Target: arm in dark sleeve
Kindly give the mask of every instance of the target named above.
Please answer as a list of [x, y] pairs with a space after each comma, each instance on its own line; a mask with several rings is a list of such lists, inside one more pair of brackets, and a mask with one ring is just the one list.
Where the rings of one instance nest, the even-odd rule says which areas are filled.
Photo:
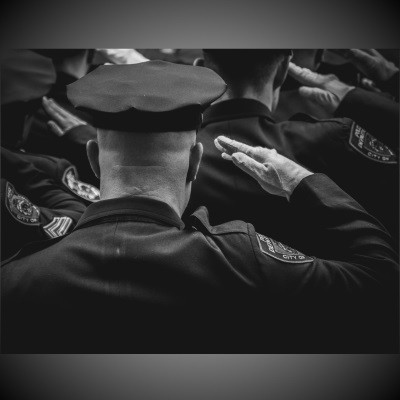
[[16, 190], [14, 186], [3, 178], [1, 180], [1, 260], [5, 260], [14, 255], [21, 249], [29, 243], [61, 237], [72, 230], [81, 216], [83, 212], [76, 209], [52, 209], [36, 205], [23, 193]]
[[388, 93], [392, 95], [398, 103], [399, 99], [399, 83], [400, 85], [399, 78], [399, 71], [398, 71], [388, 80], [384, 82], [377, 82], [378, 87], [383, 91]]
[[64, 187], [53, 180], [45, 173], [37, 168], [29, 161], [25, 159], [23, 153], [17, 153], [1, 148], [1, 155], [2, 177], [10, 182], [21, 192], [29, 196], [29, 199], [39, 206], [54, 210], [63, 211], [76, 221], [86, 208], [85, 204], [79, 200], [71, 193], [67, 191]]
[[356, 88], [348, 93], [341, 102], [335, 113], [335, 117], [346, 117], [350, 118], [369, 132], [378, 139], [398, 153], [399, 145], [399, 104], [379, 94], [365, 90], [360, 88]]
[[90, 125], [81, 125], [67, 131], [61, 138], [64, 147], [65, 153], [64, 157], [77, 167], [79, 175], [82, 180], [98, 187], [99, 185], [99, 181], [92, 171], [88, 158], [86, 150], [86, 145], [89, 140], [98, 138], [97, 137], [96, 129]]
[[312, 231], [310, 238], [319, 236], [326, 246], [314, 248], [314, 257], [303, 262], [279, 261], [258, 238], [259, 234], [250, 237], [269, 293], [277, 292], [282, 300], [290, 299], [290, 310], [296, 309], [295, 315], [301, 316], [311, 324], [315, 322], [316, 329], [327, 329], [334, 332], [336, 339], [344, 344], [348, 340], [350, 351], [359, 342], [360, 348], [375, 351], [397, 351], [398, 343], [398, 271], [397, 256], [389, 244], [390, 238], [384, 228], [355, 201], [326, 176], [321, 174], [315, 174], [303, 179], [290, 198], [291, 206], [303, 216], [305, 233]]

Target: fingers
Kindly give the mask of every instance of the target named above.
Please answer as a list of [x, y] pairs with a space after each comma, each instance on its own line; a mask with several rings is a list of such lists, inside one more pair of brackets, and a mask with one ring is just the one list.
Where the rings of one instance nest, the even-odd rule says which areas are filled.
[[321, 105], [324, 105], [327, 99], [327, 95], [329, 95], [326, 90], [325, 90], [318, 88], [313, 88], [305, 86], [303, 86], [299, 88], [299, 94], [304, 98], [314, 102]]
[[262, 181], [262, 177], [265, 173], [266, 168], [264, 164], [260, 163], [247, 155], [243, 153], [238, 152], [233, 154], [232, 154], [231, 158], [233, 163], [242, 170], [249, 175], [258, 181]]
[[233, 153], [240, 152], [246, 154], [251, 157], [259, 161], [263, 161], [263, 148], [249, 146], [245, 144], [228, 138], [224, 136], [220, 136], [215, 139], [214, 143], [218, 150], [228, 155], [232, 155]]
[[324, 76], [314, 72], [306, 68], [302, 68], [293, 63], [290, 63], [288, 72], [290, 76], [291, 76], [304, 85], [315, 87], [317, 87], [324, 83]]
[[358, 49], [349, 49], [349, 59], [357, 66], [363, 66], [371, 62], [374, 58], [373, 54], [369, 54], [365, 51]]
[[51, 131], [57, 135], [58, 136], [63, 136], [65, 132], [53, 121], [51, 119], [47, 124]]
[[78, 124], [86, 124], [85, 122], [69, 112], [59, 105], [58, 106], [57, 102], [50, 98], [50, 99], [44, 96], [42, 100], [43, 105], [46, 111], [49, 115], [49, 116], [57, 121], [62, 122], [66, 120], [68, 120], [72, 122], [76, 122]]
[[45, 95], [42, 99], [42, 103], [45, 110], [51, 118], [57, 121], [58, 122], [62, 122], [64, 118], [63, 114], [60, 111], [60, 109], [52, 99], [48, 99]]

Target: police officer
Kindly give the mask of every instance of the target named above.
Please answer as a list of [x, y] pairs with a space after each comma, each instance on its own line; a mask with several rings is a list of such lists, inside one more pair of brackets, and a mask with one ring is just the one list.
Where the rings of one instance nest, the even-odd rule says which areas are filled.
[[41, 97], [46, 94], [50, 90], [56, 79], [56, 75], [54, 67], [51, 61], [47, 58], [28, 50], [15, 49], [2, 52], [1, 59], [1, 143], [3, 147], [14, 149], [19, 149], [21, 145], [26, 139], [26, 135], [29, 129], [27, 121], [27, 115], [35, 110], [40, 102]]
[[[49, 99], [53, 99], [62, 106], [64, 111], [82, 123], [77, 127], [71, 127], [68, 129], [63, 129], [63, 135], [54, 135], [52, 125], [47, 122], [54, 117], [48, 112], [52, 105], [48, 100], [39, 105], [31, 115], [31, 123], [23, 146], [26, 151], [33, 153], [45, 154], [69, 160], [76, 167], [79, 174], [84, 181], [96, 186], [98, 186], [98, 182], [96, 178], [93, 174], [84, 152], [82, 152], [88, 140], [95, 138], [96, 134], [93, 129], [87, 129], [85, 125], [88, 120], [90, 123], [90, 118], [84, 111], [75, 109], [68, 100], [66, 94], [66, 86], [75, 81], [83, 76], [89, 71], [93, 52], [85, 49], [45, 49], [34, 51], [51, 60], [57, 73], [57, 78], [48, 92], [44, 93]], [[60, 115], [60, 117], [65, 119], [65, 115]]]
[[[88, 207], [73, 232], [63, 238], [30, 246], [2, 267], [2, 343], [4, 352], [194, 352], [355, 351], [392, 351], [397, 345], [394, 330], [397, 265], [386, 231], [356, 202], [324, 175], [314, 174], [273, 150], [252, 148], [221, 137], [218, 144], [224, 158], [255, 178], [268, 193], [290, 200], [290, 206], [306, 217], [309, 227], [329, 242], [325, 249], [314, 248], [313, 254], [305, 254], [255, 231], [251, 224], [239, 221], [211, 227], [205, 207], [196, 211], [185, 226], [181, 216], [189, 200], [192, 183], [197, 177], [202, 154], [202, 145], [196, 142], [196, 131], [200, 123], [202, 110], [225, 92], [225, 82], [210, 69], [170, 64], [159, 60], [141, 64], [101, 67], [68, 87], [68, 95], [75, 107], [83, 107], [92, 113], [98, 130], [98, 140], [88, 142], [88, 155], [94, 171], [101, 181], [101, 200]], [[260, 218], [270, 218], [266, 211]]]
[[1, 260], [6, 259], [13, 255], [30, 242], [63, 236], [72, 230], [83, 213], [86, 207], [83, 196], [79, 196], [78, 189], [74, 191], [67, 176], [69, 171], [75, 168], [66, 161], [38, 155], [28, 155], [1, 148], [1, 166], [2, 172], [1, 183], [2, 187], [1, 194], [1, 216], [2, 224], [1, 247]]
[[352, 86], [341, 82], [335, 75], [323, 75], [313, 72], [306, 68], [301, 68], [292, 63], [289, 68], [289, 74], [303, 85], [299, 87], [298, 92], [301, 98], [327, 111], [328, 115], [339, 117], [348, 117], [355, 121], [398, 154], [399, 142], [399, 106], [395, 101], [379, 93]]
[[[396, 153], [351, 119], [341, 118], [318, 120], [305, 114], [297, 114], [287, 121], [276, 123], [272, 115], [278, 101], [280, 89], [289, 68], [290, 52], [286, 50], [205, 50], [204, 55], [204, 65], [218, 72], [228, 84], [228, 91], [205, 112], [199, 138], [204, 146], [203, 166], [194, 185], [190, 202], [186, 212], [190, 215], [199, 205], [206, 204], [210, 211], [212, 223], [220, 223], [235, 219], [240, 219], [253, 223], [256, 229], [294, 246], [308, 246], [309, 240], [303, 241], [304, 222], [300, 221], [298, 215], [281, 199], [266, 195], [255, 182], [229, 164], [224, 163], [214, 145], [215, 138], [222, 134], [252, 146], [259, 146], [276, 149], [280, 153], [313, 171], [326, 174], [381, 221], [394, 237], [393, 243], [398, 247], [398, 161]], [[353, 89], [343, 83], [335, 92], [343, 98]], [[261, 218], [267, 212], [268, 219]]]

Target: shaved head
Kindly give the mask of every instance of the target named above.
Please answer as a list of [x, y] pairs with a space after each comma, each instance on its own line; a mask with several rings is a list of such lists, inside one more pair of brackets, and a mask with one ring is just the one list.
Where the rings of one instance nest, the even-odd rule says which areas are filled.
[[[178, 160], [188, 154], [196, 142], [196, 131], [182, 132], [138, 133], [104, 130], [98, 130], [98, 140], [100, 151], [100, 156], [112, 157], [114, 161], [118, 161], [119, 164], [127, 166], [144, 165], [163, 165], [167, 166], [176, 164]], [[105, 159], [103, 161], [106, 166], [109, 160]]]
[[178, 199], [174, 207], [181, 214], [186, 206], [190, 196], [191, 182], [195, 179], [201, 158], [202, 150], [201, 144], [196, 144], [196, 131], [144, 133], [104, 130], [98, 130], [98, 138], [97, 143], [88, 144], [88, 153], [94, 172], [100, 177], [101, 199], [120, 197], [140, 195], [157, 198], [170, 197], [173, 191]]

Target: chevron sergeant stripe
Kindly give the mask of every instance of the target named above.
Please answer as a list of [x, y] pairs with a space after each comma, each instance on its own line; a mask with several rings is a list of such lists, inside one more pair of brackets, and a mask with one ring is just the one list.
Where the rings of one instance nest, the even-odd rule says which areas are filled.
[[67, 233], [68, 229], [72, 223], [72, 219], [69, 217], [63, 216], [65, 217], [54, 217], [52, 221], [47, 225], [43, 227], [44, 230], [49, 237], [54, 238], [64, 235]]

